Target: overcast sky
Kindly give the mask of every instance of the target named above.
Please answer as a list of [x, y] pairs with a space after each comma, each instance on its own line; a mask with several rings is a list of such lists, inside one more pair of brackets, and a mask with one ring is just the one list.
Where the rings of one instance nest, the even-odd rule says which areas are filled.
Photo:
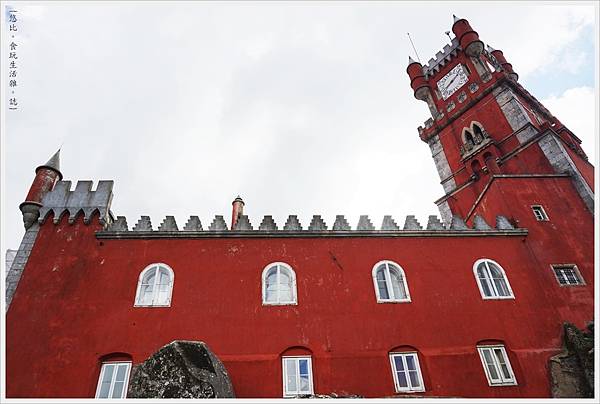
[[[158, 2], [4, 3], [18, 10], [18, 111], [7, 111], [7, 87], [3, 87], [3, 115], [2, 148], [3, 248], [18, 248], [24, 230], [18, 206], [27, 194], [36, 166], [44, 163], [62, 143], [61, 172], [68, 181], [115, 179], [113, 213], [126, 216], [131, 229], [141, 215], [150, 215], [155, 230], [166, 215], [174, 215], [181, 229], [190, 215], [199, 215], [205, 230], [217, 213], [230, 219], [232, 199], [241, 194], [251, 222], [256, 229], [265, 214], [271, 214], [281, 228], [289, 214], [297, 214], [306, 228], [313, 214], [321, 214], [330, 228], [337, 214], [345, 214], [354, 229], [361, 214], [368, 214], [378, 229], [384, 214], [391, 214], [401, 226], [407, 214], [414, 214], [424, 224], [429, 214], [439, 214], [433, 201], [444, 194], [427, 145], [418, 138], [417, 128], [430, 116], [424, 103], [413, 98], [406, 71], [408, 55], [414, 55], [405, 33], [410, 32], [423, 63], [450, 41], [444, 32], [451, 29], [453, 13], [468, 19], [485, 43], [502, 50], [520, 76], [520, 81], [580, 138], [589, 157], [595, 162], [595, 78], [597, 10], [593, 3], [406, 3], [312, 2], [278, 3], [163, 3]], [[6, 14], [3, 9], [2, 85], [6, 85], [7, 43]]]

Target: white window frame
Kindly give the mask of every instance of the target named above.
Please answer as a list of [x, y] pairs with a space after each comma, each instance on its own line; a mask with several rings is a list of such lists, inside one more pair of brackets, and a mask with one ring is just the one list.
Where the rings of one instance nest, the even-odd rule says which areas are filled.
[[116, 369], [117, 365], [126, 364], [127, 366], [123, 389], [121, 397], [115, 397], [114, 399], [122, 399], [127, 397], [127, 393], [132, 362], [130, 361], [107, 361], [102, 363], [101, 369], [97, 385], [96, 391], [95, 398], [99, 398], [103, 377], [106, 369], [107, 365], [115, 365], [115, 369], [112, 375], [110, 386], [107, 398], [102, 399], [113, 399], [112, 394], [114, 389], [115, 381], [117, 373]]
[[[145, 267], [139, 275], [134, 304], [134, 307], [170, 307], [171, 303], [172, 295], [174, 284], [174, 272], [171, 267], [164, 263], [153, 263]], [[156, 269], [157, 273], [155, 276], [153, 290], [152, 304], [141, 304], [142, 295], [141, 292], [142, 282], [147, 272]], [[170, 280], [168, 297], [165, 303], [155, 303], [159, 293], [158, 287], [160, 267], [165, 269], [169, 272]]]
[[[389, 354], [389, 358], [395, 387], [395, 391], [400, 393], [413, 392], [424, 392], [425, 388], [419, 362], [418, 353], [413, 351], [414, 352], [393, 352]], [[416, 366], [417, 373], [420, 386], [416, 388], [412, 386], [408, 373], [408, 369], [406, 359], [409, 356], [413, 356]], [[401, 357], [406, 370], [406, 374], [408, 387], [401, 387], [399, 384], [395, 360], [393, 359], [396, 357]]]
[[[477, 348], [480, 358], [489, 386], [514, 386], [518, 384], [508, 356], [505, 349], [504, 345], [497, 344], [499, 345], [478, 345]], [[492, 378], [484, 356], [484, 350], [488, 350], [491, 352], [491, 356], [496, 373], [499, 377], [495, 379]], [[499, 350], [501, 353], [510, 376], [507, 379], [503, 374], [500, 364], [494, 350]]]
[[[475, 277], [482, 299], [487, 300], [515, 299], [515, 297], [506, 273], [504, 269], [500, 264], [493, 260], [487, 258], [483, 258], [476, 261], [473, 266], [473, 273]], [[491, 274], [489, 270], [488, 262], [495, 264], [500, 270], [502, 274], [508, 290], [510, 294], [507, 296], [500, 296], [494, 282], [490, 282], [491, 290], [494, 294], [491, 296], [486, 296], [477, 271], [478, 266], [482, 263], [486, 263], [486, 268], [487, 272], [491, 279]]]
[[[578, 268], [575, 264], [552, 264], [551, 267], [554, 275], [558, 283], [561, 287], [565, 287], [580, 286], [586, 285], [585, 281], [582, 276]], [[561, 283], [560, 278], [557, 272], [558, 269], [562, 269], [567, 268], [572, 270], [574, 274], [578, 281], [577, 283]], [[562, 277], [568, 281], [568, 278], [565, 276]]]
[[[282, 362], [283, 388], [283, 397], [293, 397], [306, 394], [310, 395], [314, 394], [313, 374], [312, 367], [312, 357], [309, 355], [301, 355], [297, 356], [282, 356]], [[299, 364], [300, 360], [308, 360], [309, 391], [305, 392], [298, 391], [300, 386], [300, 379]], [[287, 387], [287, 370], [286, 361], [294, 361], [295, 365], [295, 369], [297, 370], [296, 377], [296, 381], [297, 391], [288, 391]]]
[[[298, 303], [297, 291], [296, 276], [295, 272], [289, 264], [282, 262], [274, 262], [267, 265], [263, 270], [261, 278], [262, 280], [262, 305], [297, 305]], [[280, 275], [282, 266], [286, 270], [287, 270], [292, 280], [292, 300], [288, 301], [282, 301], [280, 295]], [[277, 297], [276, 301], [267, 301], [267, 274], [272, 267], [277, 266]]]
[[534, 215], [537, 221], [549, 221], [549, 218], [543, 206], [541, 205], [531, 205], [531, 208]]
[[[401, 266], [394, 261], [386, 260], [382, 260], [375, 264], [372, 270], [373, 283], [375, 291], [377, 303], [400, 303], [411, 302], [410, 292], [405, 272]], [[406, 294], [406, 298], [394, 298], [393, 287], [391, 283], [391, 278], [389, 265], [392, 265], [398, 269], [401, 277]], [[385, 264], [385, 280], [389, 298], [381, 298], [377, 280], [377, 269], [383, 264]]]

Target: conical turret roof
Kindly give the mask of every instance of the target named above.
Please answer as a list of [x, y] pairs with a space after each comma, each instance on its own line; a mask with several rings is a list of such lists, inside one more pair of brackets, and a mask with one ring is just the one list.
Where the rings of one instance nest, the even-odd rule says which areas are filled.
[[60, 149], [58, 149], [54, 155], [44, 164], [44, 166], [52, 168], [58, 171], [60, 171]]
[[62, 179], [62, 174], [60, 171], [60, 153], [61, 149], [59, 148], [51, 158], [44, 164], [38, 167], [37, 167], [36, 171], [41, 168], [47, 168], [51, 169], [55, 171], [59, 174], [60, 179]]

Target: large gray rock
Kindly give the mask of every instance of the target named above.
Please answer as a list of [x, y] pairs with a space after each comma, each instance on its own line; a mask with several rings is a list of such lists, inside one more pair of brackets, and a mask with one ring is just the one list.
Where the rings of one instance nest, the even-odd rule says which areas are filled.
[[177, 340], [163, 347], [142, 363], [133, 367], [127, 397], [131, 398], [235, 398], [233, 387], [223, 364], [211, 351], [205, 343], [198, 341], [183, 341]]
[[593, 322], [588, 325], [588, 329], [583, 332], [573, 325], [569, 323], [564, 323], [563, 352], [550, 358], [550, 369], [552, 396], [556, 398], [587, 398], [594, 397], [594, 327]]

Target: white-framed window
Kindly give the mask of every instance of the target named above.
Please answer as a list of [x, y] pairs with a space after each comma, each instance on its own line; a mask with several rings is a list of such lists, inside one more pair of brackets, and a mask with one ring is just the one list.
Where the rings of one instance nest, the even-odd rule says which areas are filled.
[[385, 260], [377, 263], [373, 268], [372, 275], [377, 301], [378, 303], [397, 302], [411, 302], [408, 286], [403, 269], [399, 265], [391, 261]]
[[174, 272], [169, 266], [163, 263], [155, 263], [146, 267], [140, 274], [137, 287], [135, 302], [134, 306], [170, 306], [174, 279]]
[[575, 265], [551, 265], [557, 280], [561, 286], [586, 285], [578, 269]]
[[477, 347], [484, 370], [490, 386], [509, 385], [518, 385], [508, 357], [503, 345], [483, 345]]
[[309, 395], [313, 394], [312, 360], [310, 356], [291, 356], [289, 357], [282, 357], [283, 377], [283, 388], [284, 396], [286, 397], [302, 395]]
[[295, 273], [292, 268], [288, 264], [281, 262], [275, 262], [266, 266], [262, 274], [262, 299], [264, 305], [290, 305], [297, 304], [296, 278]]
[[489, 259], [478, 259], [473, 266], [473, 270], [482, 298], [485, 299], [513, 299], [515, 298], [504, 270], [497, 262]]
[[95, 397], [98, 398], [124, 398], [126, 397], [130, 371], [131, 367], [131, 362], [104, 362], [102, 365]]
[[532, 205], [531, 207], [534, 215], [537, 221], [549, 221], [549, 218], [542, 205]]
[[398, 352], [389, 354], [396, 392], [412, 392], [425, 391], [424, 385], [419, 363], [417, 352]]

